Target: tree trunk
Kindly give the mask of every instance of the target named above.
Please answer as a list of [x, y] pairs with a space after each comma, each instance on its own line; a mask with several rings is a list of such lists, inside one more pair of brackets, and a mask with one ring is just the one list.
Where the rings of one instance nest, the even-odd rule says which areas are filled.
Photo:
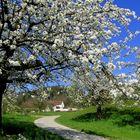
[[96, 112], [96, 119], [99, 120], [102, 118], [102, 110], [101, 105], [97, 105]]
[[6, 82], [2, 82], [4, 81], [1, 79], [0, 80], [0, 134], [2, 134], [2, 127], [3, 129], [2, 124], [2, 99], [4, 92], [6, 88]]

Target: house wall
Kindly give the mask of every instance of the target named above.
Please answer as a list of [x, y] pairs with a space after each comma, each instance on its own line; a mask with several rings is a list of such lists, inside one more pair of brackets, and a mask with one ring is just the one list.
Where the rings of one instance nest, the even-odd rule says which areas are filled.
[[[57, 105], [53, 107], [53, 110], [56, 111], [63, 111], [64, 107], [64, 103], [63, 102], [59, 105]], [[58, 109], [58, 107], [59, 107], [59, 108]]]

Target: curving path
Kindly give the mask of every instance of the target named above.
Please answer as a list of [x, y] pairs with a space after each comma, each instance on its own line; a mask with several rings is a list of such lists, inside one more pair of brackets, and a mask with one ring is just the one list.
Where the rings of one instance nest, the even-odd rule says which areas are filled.
[[34, 121], [35, 125], [41, 128], [46, 129], [54, 133], [56, 133], [61, 136], [67, 139], [72, 140], [108, 140], [104, 138], [99, 136], [87, 134], [84, 133], [76, 130], [74, 129], [69, 128], [65, 126], [59, 124], [55, 122], [55, 119], [61, 116], [45, 116], [47, 117], [43, 117]]

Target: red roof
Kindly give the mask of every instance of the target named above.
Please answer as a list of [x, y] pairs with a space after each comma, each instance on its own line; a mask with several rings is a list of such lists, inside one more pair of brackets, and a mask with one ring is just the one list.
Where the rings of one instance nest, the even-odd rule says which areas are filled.
[[62, 104], [63, 101], [57, 101], [53, 100], [55, 101], [49, 101], [49, 105], [50, 104], [54, 106]]

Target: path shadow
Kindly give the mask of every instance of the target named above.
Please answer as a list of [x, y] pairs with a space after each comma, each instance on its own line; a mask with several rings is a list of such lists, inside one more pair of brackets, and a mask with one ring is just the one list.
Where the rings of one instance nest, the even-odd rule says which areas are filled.
[[65, 129], [59, 128], [47, 127], [46, 129], [53, 133], [55, 133], [69, 140], [105, 140], [105, 138], [100, 137], [102, 136], [97, 136], [94, 134], [95, 135], [90, 135], [83, 132], [81, 132], [74, 130]]

